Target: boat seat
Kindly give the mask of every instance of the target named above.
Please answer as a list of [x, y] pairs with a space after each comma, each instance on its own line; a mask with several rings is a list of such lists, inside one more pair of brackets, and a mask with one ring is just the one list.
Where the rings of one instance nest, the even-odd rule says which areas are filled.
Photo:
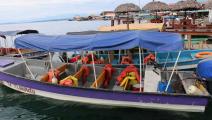
[[[63, 65], [57, 68], [56, 68], [60, 73], [60, 75], [59, 76], [63, 74], [64, 73], [66, 68], [67, 68], [67, 64], [63, 64]], [[47, 82], [49, 78], [48, 73], [48, 72], [42, 76], [40, 80], [44, 82]]]
[[83, 74], [83, 69], [80, 69], [78, 72], [73, 75], [73, 76], [79, 80]]
[[[100, 85], [102, 85], [105, 78], [105, 76], [106, 72], [105, 71], [101, 72], [101, 73], [96, 80], [97, 81], [94, 81], [90, 87], [93, 88], [98, 88], [102, 86]], [[97, 83], [97, 87], [96, 85]]]
[[158, 84], [160, 80], [161, 82], [161, 77], [160, 73], [158, 73], [155, 71], [152, 70], [154, 69], [153, 66], [146, 66], [145, 74], [144, 83], [144, 92], [157, 92]]
[[73, 77], [74, 77], [78, 79], [78, 83], [79, 85], [79, 80], [80, 80], [84, 72], [85, 72], [83, 67], [81, 67], [80, 70], [73, 75], [71, 75], [67, 76], [60, 80], [70, 79], [68, 78]]

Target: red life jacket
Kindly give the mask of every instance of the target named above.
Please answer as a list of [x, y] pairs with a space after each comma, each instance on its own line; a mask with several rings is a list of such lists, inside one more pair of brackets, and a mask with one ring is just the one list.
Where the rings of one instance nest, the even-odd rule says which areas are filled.
[[144, 58], [144, 63], [146, 64], [150, 61], [155, 61], [155, 56], [152, 54], [150, 54]]
[[105, 71], [105, 78], [103, 82], [103, 88], [108, 88], [109, 85], [112, 78], [112, 74], [116, 71], [115, 70], [112, 66], [111, 64], [107, 64], [107, 66], [106, 64], [103, 70]]
[[137, 69], [134, 65], [129, 65], [131, 66], [126, 67], [117, 78], [118, 84], [120, 84], [127, 75], [128, 73], [133, 72], [135, 73], [136, 79], [139, 84], [140, 82], [140, 76]]
[[122, 59], [121, 64], [132, 64], [132, 58], [128, 56], [123, 56]]

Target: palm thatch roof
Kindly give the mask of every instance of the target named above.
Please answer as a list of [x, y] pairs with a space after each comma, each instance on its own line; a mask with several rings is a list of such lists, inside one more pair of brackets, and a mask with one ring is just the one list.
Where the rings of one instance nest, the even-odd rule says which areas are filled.
[[171, 10], [196, 10], [201, 8], [202, 7], [200, 3], [199, 3], [195, 0], [183, 0], [185, 1], [181, 1], [177, 2], [174, 6], [172, 6]]
[[124, 3], [126, 4], [122, 4], [118, 6], [115, 10], [116, 13], [123, 13], [126, 12], [124, 13], [129, 12], [139, 12], [141, 10], [140, 7], [132, 3]]
[[158, 1], [154, 1], [152, 2], [151, 2], [145, 5], [142, 9], [142, 10], [155, 11], [162, 11], [169, 10], [169, 8], [168, 4]]
[[205, 5], [206, 9], [212, 9], [212, 0], [208, 0]]

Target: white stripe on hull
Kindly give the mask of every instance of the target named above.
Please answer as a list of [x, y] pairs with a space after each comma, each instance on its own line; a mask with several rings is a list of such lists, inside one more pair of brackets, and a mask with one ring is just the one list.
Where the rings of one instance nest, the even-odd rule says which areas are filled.
[[60, 94], [49, 92], [39, 90], [35, 89], [33, 89], [34, 91], [34, 93], [26, 92], [28, 91], [23, 91], [17, 88], [16, 85], [14, 85], [5, 81], [1, 82], [6, 86], [12, 89], [29, 94], [33, 94], [45, 97], [47, 97], [55, 99], [69, 101], [80, 102], [85, 103], [102, 105], [115, 106], [130, 107], [143, 108], [154, 109], [171, 110], [179, 111], [194, 112], [204, 112], [205, 110], [205, 106], [184, 105], [171, 104], [167, 104], [149, 103], [129, 102], [125, 101], [107, 100], [103, 99], [99, 99], [82, 97], [67, 95]]

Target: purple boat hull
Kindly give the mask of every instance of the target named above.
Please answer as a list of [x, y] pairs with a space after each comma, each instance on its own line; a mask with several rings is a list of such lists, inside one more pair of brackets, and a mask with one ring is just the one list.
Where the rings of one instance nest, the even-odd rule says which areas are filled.
[[[53, 93], [58, 95], [71, 96], [83, 98], [87, 98], [97, 100], [102, 100], [118, 102], [122, 102], [141, 104], [151, 104], [171, 106], [171, 105], [178, 106], [187, 106], [203, 107], [198, 111], [192, 110], [189, 111], [195, 112], [203, 112], [205, 107], [208, 103], [208, 97], [202, 96], [197, 96], [177, 95], [166, 94], [148, 93], [135, 93], [129, 92], [113, 91], [97, 89], [83, 88], [66, 87], [64, 86], [55, 85], [38, 81], [30, 80], [15, 76], [6, 73], [0, 72], [0, 80], [9, 84], [17, 85], [16, 90], [18, 89], [19, 91], [32, 94], [36, 94], [36, 90], [43, 91], [50, 93]], [[188, 111], [190, 110], [181, 110], [184, 111]], [[59, 99], [61, 98], [57, 98], [55, 99]], [[86, 102], [89, 103], [89, 101]]]

